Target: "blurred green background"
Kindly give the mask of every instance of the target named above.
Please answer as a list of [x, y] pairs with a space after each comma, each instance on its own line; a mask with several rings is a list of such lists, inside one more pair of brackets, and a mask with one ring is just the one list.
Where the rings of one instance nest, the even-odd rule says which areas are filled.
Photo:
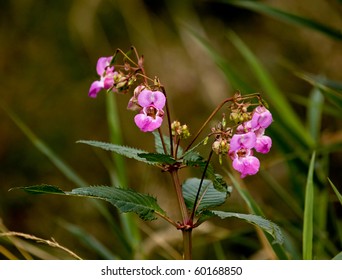
[[[0, 4], [0, 83], [1, 87], [0, 108], [0, 218], [9, 230], [31, 234], [47, 239], [52, 237], [84, 258], [92, 259], [118, 257], [131, 258], [130, 254], [122, 254], [124, 245], [115, 237], [106, 219], [89, 200], [47, 196], [42, 197], [30, 196], [20, 191], [7, 192], [10, 188], [45, 183], [57, 185], [67, 190], [78, 186], [69, 179], [43, 154], [39, 151], [11, 117], [10, 110], [48, 146], [90, 185], [111, 184], [111, 178], [105, 167], [110, 159], [107, 153], [74, 142], [80, 139], [110, 141], [106, 112], [106, 97], [102, 91], [95, 100], [87, 96], [90, 84], [97, 78], [95, 68], [98, 57], [112, 55], [117, 47], [127, 51], [133, 45], [144, 55], [146, 69], [150, 76], [158, 75], [167, 90], [173, 117], [188, 125], [193, 133], [220, 102], [238, 90], [248, 93], [259, 92], [271, 99], [270, 109], [275, 115], [274, 129], [270, 132], [275, 139], [271, 153], [262, 157], [262, 173], [243, 181], [267, 217], [284, 228], [293, 260], [301, 257], [301, 237], [305, 186], [309, 159], [314, 148], [318, 148], [315, 177], [316, 203], [322, 206], [316, 216], [314, 241], [317, 246], [314, 256], [319, 259], [330, 259], [342, 249], [342, 210], [335, 194], [327, 181], [328, 176], [341, 193], [342, 136], [341, 109], [342, 71], [341, 32], [331, 32], [295, 21], [291, 23], [277, 15], [270, 16], [252, 9], [241, 7], [238, 2], [255, 2], [306, 18], [335, 30], [342, 30], [342, 4], [339, 0], [226, 1], [81, 0], [40, 1], [28, 0], [2, 0]], [[194, 258], [260, 259], [271, 258], [252, 226], [234, 221], [230, 222], [215, 220], [202, 228], [194, 238]], [[159, 221], [145, 224], [135, 219], [142, 234], [139, 252], [132, 256], [136, 258], [179, 258], [180, 236], [174, 234], [174, 229]], [[175, 211], [172, 191], [167, 176], [152, 168], [126, 159], [125, 163], [129, 187], [158, 196], [158, 201], [170, 211]], [[241, 51], [240, 39], [247, 46], [267, 71], [281, 94], [301, 120], [302, 128], [308, 133], [311, 143], [306, 145], [299, 134], [286, 125], [287, 116], [282, 115], [279, 95], [272, 95], [272, 84], [268, 88]], [[153, 151], [153, 135], [141, 133], [133, 122], [134, 113], [125, 110], [130, 96], [116, 96], [123, 142], [127, 145]], [[231, 211], [247, 212], [245, 202], [234, 192], [225, 207]], [[70, 258], [61, 251], [41, 246], [49, 254], [36, 258]], [[4, 241], [0, 245], [22, 258], [14, 245]], [[114, 216], [114, 222], [119, 223], [115, 209], [105, 204]], [[318, 95], [312, 84], [321, 86]], [[302, 78], [304, 74], [311, 74], [309, 81]], [[292, 143], [285, 135], [291, 135]]]

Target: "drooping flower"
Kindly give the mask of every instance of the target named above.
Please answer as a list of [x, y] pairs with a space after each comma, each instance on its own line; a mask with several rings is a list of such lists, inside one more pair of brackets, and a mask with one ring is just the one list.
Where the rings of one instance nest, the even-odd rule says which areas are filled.
[[260, 165], [260, 161], [254, 156], [253, 155], [253, 151], [250, 149], [245, 149], [243, 148], [236, 151], [230, 151], [229, 154], [232, 160], [233, 160], [232, 165], [234, 169], [241, 173], [241, 178], [243, 178], [247, 176], [248, 175], [254, 175], [259, 171]]
[[266, 128], [273, 122], [272, 114], [263, 106], [259, 106], [254, 109], [251, 120], [245, 122], [239, 125], [230, 141], [230, 148], [229, 153], [230, 157], [233, 161], [232, 165], [234, 169], [241, 173], [241, 179], [248, 175], [253, 175], [257, 173], [260, 167], [260, 163], [257, 157], [253, 156], [253, 149], [257, 152], [265, 154], [269, 152], [272, 145], [272, 139], [264, 134]]
[[138, 97], [138, 103], [142, 108], [139, 114], [135, 116], [134, 120], [136, 124], [140, 129], [141, 131], [146, 132], [151, 132], [157, 129], [161, 126], [163, 119], [164, 113], [163, 109], [165, 105], [166, 101], [166, 97], [162, 92], [158, 91], [152, 91], [147, 89], [143, 89], [140, 93]]
[[88, 96], [92, 98], [96, 98], [99, 91], [103, 89], [109, 90], [114, 84], [114, 79], [117, 74], [118, 76], [118, 73], [114, 71], [114, 66], [110, 66], [110, 63], [112, 59], [112, 55], [111, 57], [100, 57], [97, 62], [97, 66], [96, 67], [97, 73], [100, 77], [100, 80], [94, 81], [91, 85], [89, 91]]
[[252, 129], [265, 128], [266, 128], [271, 124], [273, 120], [272, 115], [268, 109], [267, 109], [263, 106], [259, 106], [255, 108], [251, 121], [251, 125]]
[[271, 148], [272, 144], [272, 140], [269, 136], [265, 135], [264, 134], [265, 129], [264, 128], [260, 128], [254, 132], [256, 136], [256, 142], [254, 147], [257, 152], [265, 154], [269, 152]]

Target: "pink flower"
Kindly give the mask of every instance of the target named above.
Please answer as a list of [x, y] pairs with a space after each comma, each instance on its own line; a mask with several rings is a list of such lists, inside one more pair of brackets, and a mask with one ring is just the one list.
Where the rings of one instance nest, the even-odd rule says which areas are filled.
[[265, 154], [269, 152], [272, 145], [272, 139], [268, 136], [264, 135], [264, 133], [265, 129], [261, 128], [255, 131], [256, 136], [256, 140], [255, 147], [254, 147], [257, 152]]
[[152, 91], [147, 89], [143, 89], [140, 93], [138, 97], [138, 103], [142, 108], [139, 114], [135, 116], [134, 120], [136, 124], [140, 129], [141, 131], [146, 132], [151, 132], [160, 127], [162, 123], [164, 114], [163, 108], [166, 102], [166, 97], [162, 92], [158, 91]]
[[234, 151], [230, 151], [229, 154], [232, 160], [233, 160], [232, 164], [234, 169], [241, 173], [241, 178], [243, 178], [247, 176], [248, 175], [255, 175], [259, 170], [260, 166], [260, 162], [257, 158], [253, 156], [253, 153], [251, 149], [239, 149], [241, 150]]
[[268, 110], [263, 106], [259, 106], [255, 108], [251, 121], [251, 125], [252, 129], [265, 128], [266, 128], [271, 124], [273, 120], [272, 115], [269, 110]]
[[234, 151], [232, 152], [239, 150], [243, 148], [246, 149], [251, 149], [255, 146], [256, 140], [256, 136], [254, 132], [246, 132], [248, 133], [240, 134], [234, 134], [230, 142], [230, 151]]
[[254, 157], [252, 149], [254, 148], [257, 152], [265, 154], [269, 152], [272, 145], [272, 139], [264, 134], [266, 128], [272, 123], [273, 119], [271, 114], [264, 106], [257, 106], [254, 110], [251, 120], [243, 123], [237, 127], [236, 132], [230, 140], [230, 147], [229, 154], [233, 162], [232, 164], [234, 169], [241, 173], [241, 179], [249, 175], [254, 175], [259, 171], [260, 165], [258, 158]]
[[97, 72], [97, 73], [100, 77], [100, 80], [94, 81], [91, 85], [89, 91], [88, 96], [92, 98], [96, 98], [97, 94], [100, 90], [105, 89], [107, 90], [111, 88], [114, 84], [114, 78], [118, 73], [114, 71], [114, 66], [110, 67], [110, 63], [112, 59], [112, 57], [100, 57], [98, 60], [96, 68]]

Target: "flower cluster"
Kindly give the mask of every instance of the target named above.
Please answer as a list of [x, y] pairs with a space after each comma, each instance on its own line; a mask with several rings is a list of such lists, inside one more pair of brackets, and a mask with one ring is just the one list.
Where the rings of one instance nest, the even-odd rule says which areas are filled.
[[[222, 157], [227, 156], [231, 159], [233, 168], [241, 173], [241, 178], [255, 174], [259, 171], [260, 165], [259, 159], [254, 156], [254, 152], [262, 153], [264, 154], [269, 152], [272, 145], [272, 141], [270, 137], [265, 135], [265, 130], [273, 121], [271, 113], [266, 108], [259, 94], [254, 94], [242, 96], [240, 92], [236, 92], [234, 96], [223, 101], [215, 110], [196, 135], [187, 149], [192, 145], [210, 119], [215, 115], [224, 104], [229, 103], [229, 118], [233, 125], [228, 127], [225, 115], [223, 115], [222, 121], [212, 129], [207, 139], [211, 136], [216, 137], [212, 145], [212, 149], [219, 157], [220, 164], [222, 161]], [[127, 109], [138, 112], [134, 118], [134, 122], [139, 129], [144, 132], [152, 132], [160, 128], [163, 122], [164, 115], [170, 116], [166, 106], [166, 115], [163, 111], [167, 101], [164, 87], [162, 86], [157, 78], [152, 79], [146, 76], [143, 64], [143, 57], [139, 57], [135, 49], [133, 48], [138, 62], [134, 62], [127, 54], [118, 49], [114, 56], [104, 57], [100, 57], [97, 62], [96, 70], [100, 78], [91, 84], [88, 95], [94, 99], [101, 90], [106, 90], [107, 92], [128, 93], [130, 88], [137, 82], [133, 94], [128, 102]], [[172, 136], [171, 150], [176, 154], [180, 140], [187, 139], [190, 135], [187, 125], [183, 125], [178, 121], [172, 122], [168, 120], [170, 136]], [[123, 64], [113, 64], [118, 53], [123, 54]], [[252, 103], [253, 98], [258, 98], [258, 103]], [[247, 110], [252, 106], [255, 110]]]
[[257, 157], [253, 156], [253, 149], [257, 152], [265, 154], [269, 152], [272, 145], [272, 139], [264, 134], [265, 130], [273, 121], [271, 113], [263, 106], [259, 106], [254, 109], [252, 116], [252, 119], [241, 124], [237, 127], [236, 132], [232, 137], [230, 141], [229, 155], [233, 162], [232, 163], [234, 169], [241, 173], [241, 179], [249, 175], [254, 175], [259, 171], [260, 163]]
[[[159, 128], [163, 121], [164, 113], [163, 109], [166, 103], [166, 97], [161, 91], [149, 89], [149, 86], [144, 82], [136, 87], [134, 91], [133, 96], [129, 101], [127, 108], [130, 110], [139, 110], [139, 112], [134, 119], [135, 123], [142, 132], [151, 132]], [[100, 79], [91, 84], [88, 95], [92, 98], [96, 98], [98, 93], [102, 90], [117, 92], [126, 93], [130, 87], [136, 80], [136, 72], [142, 69], [130, 67], [127, 63], [123, 66], [127, 73], [119, 71], [115, 71], [115, 67], [112, 64], [113, 56], [109, 57], [102, 57], [98, 59], [96, 69]]]

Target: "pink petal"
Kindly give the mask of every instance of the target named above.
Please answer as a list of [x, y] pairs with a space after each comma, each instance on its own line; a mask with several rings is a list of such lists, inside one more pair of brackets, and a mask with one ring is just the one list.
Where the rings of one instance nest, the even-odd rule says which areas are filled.
[[98, 81], [94, 81], [91, 85], [89, 91], [88, 96], [92, 98], [96, 98], [97, 97], [97, 93], [102, 89], [104, 88], [104, 85], [102, 80]]
[[135, 116], [134, 120], [136, 124], [140, 129], [141, 131], [146, 132], [151, 132], [160, 127], [162, 123], [163, 119], [157, 115], [155, 119], [151, 117], [144, 114], [139, 114]]
[[138, 97], [138, 101], [139, 105], [143, 107], [147, 107], [152, 105], [158, 109], [162, 109], [165, 105], [166, 101], [166, 97], [165, 96], [162, 92], [158, 91], [151, 91], [147, 89], [145, 89], [141, 91]]
[[230, 150], [232, 151], [236, 151], [242, 149], [242, 148], [249, 149], [253, 148], [256, 142], [256, 137], [255, 133], [251, 132], [247, 132], [249, 133], [241, 134], [234, 134], [230, 142]]
[[258, 137], [257, 138], [256, 143], [254, 148], [255, 148], [256, 151], [264, 154], [268, 153], [270, 151], [272, 144], [272, 139], [269, 137], [265, 135], [262, 136]]
[[251, 120], [252, 128], [256, 129], [261, 127], [262, 128], [266, 128], [271, 124], [273, 120], [272, 115], [269, 110], [262, 106], [258, 106], [255, 110]]
[[260, 162], [256, 157], [252, 156], [247, 156], [245, 157], [237, 157], [233, 160], [233, 164], [232, 164], [234, 169], [241, 173], [241, 178], [243, 178], [247, 176], [248, 175], [255, 175], [259, 170], [260, 166]]
[[236, 130], [236, 133], [241, 134], [252, 131], [252, 128], [251, 121], [246, 121], [248, 122], [245, 122], [239, 125]]
[[109, 66], [112, 59], [112, 56], [108, 57], [101, 57], [98, 59], [96, 69], [99, 76], [102, 76], [104, 73], [106, 69], [106, 67], [108, 67]]

